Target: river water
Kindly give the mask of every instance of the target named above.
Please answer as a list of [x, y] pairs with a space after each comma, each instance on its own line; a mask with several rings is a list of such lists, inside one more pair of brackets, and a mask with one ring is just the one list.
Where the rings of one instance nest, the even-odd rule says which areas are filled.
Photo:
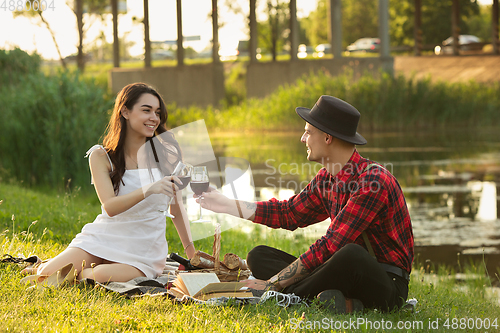
[[[385, 133], [363, 133], [368, 142], [366, 146], [358, 146], [358, 150], [362, 156], [379, 162], [395, 175], [403, 189], [411, 215], [415, 240], [416, 260], [422, 263], [444, 264], [458, 268], [471, 261], [485, 260], [489, 275], [496, 273], [500, 263], [500, 127], [473, 129], [395, 132]], [[285, 199], [302, 189], [322, 166], [307, 161], [306, 147], [300, 142], [301, 132], [281, 133], [265, 133], [211, 134], [210, 138], [217, 157], [226, 158], [240, 158], [249, 162], [253, 183], [252, 195], [258, 200], [266, 200], [272, 197]], [[328, 225], [326, 221], [300, 231], [309, 237], [317, 237], [323, 235]]]

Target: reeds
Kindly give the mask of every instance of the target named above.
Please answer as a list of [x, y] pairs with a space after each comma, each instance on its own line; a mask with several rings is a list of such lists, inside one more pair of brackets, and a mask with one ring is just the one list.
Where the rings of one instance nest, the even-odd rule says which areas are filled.
[[352, 72], [348, 71], [343, 74], [335, 77], [326, 72], [313, 73], [298, 80], [292, 85], [284, 85], [264, 99], [248, 99], [240, 104], [221, 109], [213, 108], [202, 109], [197, 107], [185, 108], [175, 108], [171, 111], [170, 124], [173, 126], [184, 123], [203, 117], [210, 128], [225, 130], [278, 130], [303, 129], [304, 123], [301, 118], [295, 115], [296, 106], [312, 107], [320, 95], [330, 95], [343, 99], [355, 106], [361, 113], [360, 129], [364, 131], [371, 130], [376, 131], [389, 130], [424, 129], [445, 127], [484, 126], [491, 125], [500, 120], [500, 83], [478, 83], [473, 81], [453, 83], [431, 81], [430, 77], [422, 80], [400, 76], [392, 77], [384, 72], [375, 76], [368, 74], [356, 78]]

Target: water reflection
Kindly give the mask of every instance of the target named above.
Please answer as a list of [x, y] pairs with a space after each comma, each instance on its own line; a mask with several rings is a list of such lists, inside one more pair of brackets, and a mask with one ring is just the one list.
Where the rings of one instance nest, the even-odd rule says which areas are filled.
[[[499, 218], [500, 154], [500, 131], [496, 128], [480, 130], [443, 130], [438, 132], [390, 133], [367, 134], [368, 146], [357, 147], [362, 156], [379, 162], [390, 170], [397, 178], [403, 188], [411, 214], [414, 228], [416, 251], [423, 260], [427, 259], [450, 265], [457, 265], [457, 253], [470, 258], [486, 256], [489, 271], [494, 273], [500, 265], [500, 222]], [[253, 174], [256, 199], [266, 200], [272, 197], [285, 199], [298, 192], [312, 179], [321, 166], [307, 161], [305, 146], [299, 141], [301, 132], [260, 135], [211, 136], [216, 155], [241, 157], [249, 160]], [[301, 230], [304, 235], [314, 237], [323, 235], [328, 226], [328, 220]], [[284, 236], [293, 237], [291, 233], [283, 231]]]

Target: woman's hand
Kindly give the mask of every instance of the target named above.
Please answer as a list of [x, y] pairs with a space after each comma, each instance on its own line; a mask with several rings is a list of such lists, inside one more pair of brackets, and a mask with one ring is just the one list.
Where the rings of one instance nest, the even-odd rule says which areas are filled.
[[183, 185], [177, 176], [166, 176], [158, 181], [153, 183], [146, 189], [145, 194], [145, 198], [152, 194], [164, 194], [172, 198], [179, 190], [179, 186]]
[[199, 196], [195, 194], [193, 196], [196, 200], [197, 203], [201, 204], [202, 208], [210, 210], [217, 213], [227, 213], [229, 204], [230, 204], [231, 200], [226, 197], [214, 188], [210, 187], [207, 192], [204, 192]]

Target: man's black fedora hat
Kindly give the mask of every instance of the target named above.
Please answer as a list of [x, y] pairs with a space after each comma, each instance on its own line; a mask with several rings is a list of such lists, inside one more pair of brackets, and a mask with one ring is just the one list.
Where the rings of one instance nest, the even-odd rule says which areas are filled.
[[312, 109], [301, 107], [296, 108], [297, 114], [307, 122], [326, 133], [345, 141], [359, 145], [363, 145], [367, 143], [366, 139], [357, 132], [357, 126], [359, 121], [360, 115], [359, 111], [354, 107], [348, 103], [335, 97], [322, 95], [315, 104]]

